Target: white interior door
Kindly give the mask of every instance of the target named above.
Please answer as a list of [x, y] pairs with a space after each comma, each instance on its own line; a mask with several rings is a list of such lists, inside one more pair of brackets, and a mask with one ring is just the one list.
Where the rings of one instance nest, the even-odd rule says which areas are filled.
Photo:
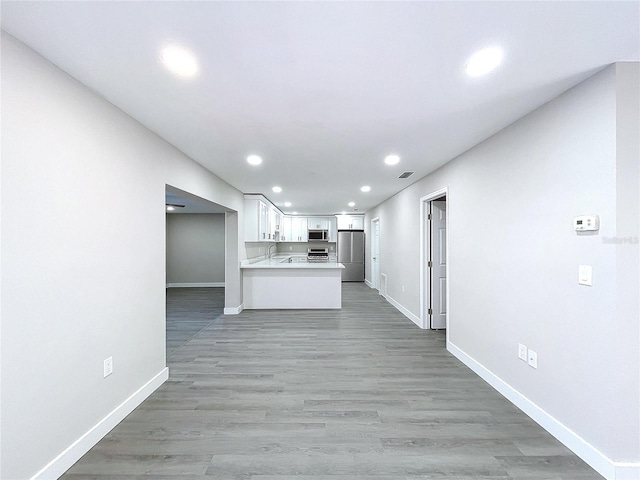
[[372, 284], [374, 289], [380, 290], [380, 278], [379, 255], [379, 235], [380, 237], [379, 220], [377, 219], [372, 221], [372, 240], [371, 244], [372, 260], [371, 264], [372, 266]]
[[430, 313], [431, 318], [430, 323], [432, 329], [442, 329], [446, 328], [447, 305], [446, 284], [447, 269], [446, 260], [446, 201], [440, 200], [430, 202], [431, 217], [430, 222], [430, 234], [431, 256], [429, 265], [431, 290], [430, 295], [431, 300]]

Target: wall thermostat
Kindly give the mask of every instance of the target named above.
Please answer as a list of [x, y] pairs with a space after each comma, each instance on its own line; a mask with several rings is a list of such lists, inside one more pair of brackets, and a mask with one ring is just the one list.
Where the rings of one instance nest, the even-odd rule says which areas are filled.
[[574, 218], [574, 231], [595, 231], [599, 230], [599, 215], [582, 215]]

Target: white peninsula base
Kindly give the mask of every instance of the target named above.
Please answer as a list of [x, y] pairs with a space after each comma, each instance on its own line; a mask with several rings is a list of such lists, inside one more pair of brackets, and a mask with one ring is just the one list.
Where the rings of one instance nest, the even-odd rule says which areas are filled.
[[345, 267], [340, 263], [326, 264], [283, 264], [263, 265], [243, 265], [243, 305], [245, 309], [341, 309], [341, 270]]

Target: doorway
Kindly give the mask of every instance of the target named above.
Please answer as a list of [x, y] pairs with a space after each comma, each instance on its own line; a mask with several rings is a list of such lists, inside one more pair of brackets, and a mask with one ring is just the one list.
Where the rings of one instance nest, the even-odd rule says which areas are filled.
[[371, 234], [372, 238], [371, 243], [371, 280], [372, 288], [376, 289], [382, 294], [380, 287], [380, 227], [379, 216], [371, 220]]
[[447, 189], [445, 188], [421, 198], [421, 318], [422, 328], [437, 330], [447, 329], [449, 321], [449, 307], [448, 237], [447, 233], [449, 221], [447, 212], [448, 200]]
[[165, 189], [165, 267], [166, 282], [165, 299], [165, 329], [166, 355], [167, 359], [178, 349], [189, 341], [223, 314], [226, 292], [226, 224], [227, 210], [222, 206], [167, 185]]

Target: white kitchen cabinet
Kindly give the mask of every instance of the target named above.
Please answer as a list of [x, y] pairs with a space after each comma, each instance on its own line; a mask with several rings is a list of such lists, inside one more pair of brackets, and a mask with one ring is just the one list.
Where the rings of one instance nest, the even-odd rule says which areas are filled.
[[259, 200], [259, 235], [258, 237], [260, 241], [267, 241], [267, 234], [269, 226], [269, 211], [267, 205], [263, 202]]
[[329, 217], [308, 217], [308, 229], [313, 230], [329, 230]]
[[291, 217], [292, 222], [291, 233], [290, 241], [295, 242], [308, 242], [308, 221], [307, 217], [295, 217]]
[[337, 242], [337, 219], [333, 217], [329, 217], [329, 242]]
[[365, 228], [365, 217], [363, 216], [353, 216], [353, 221], [352, 225], [354, 230], [364, 230]]
[[272, 207], [268, 209], [268, 215], [267, 239], [269, 241], [275, 241], [279, 240], [279, 234], [281, 226], [281, 214], [274, 208]]
[[307, 227], [307, 217], [300, 217], [283, 215], [282, 224], [279, 237], [279, 241], [284, 242], [308, 242]]
[[281, 222], [281, 226], [280, 230], [279, 241], [284, 242], [291, 242], [292, 234], [292, 217], [290, 216], [284, 215]]
[[273, 242], [277, 240], [281, 222], [282, 216], [281, 212], [260, 195], [245, 195], [245, 231], [244, 240], [247, 242]]
[[364, 215], [336, 215], [337, 222], [337, 226], [338, 230], [364, 230]]
[[257, 199], [245, 199], [245, 233], [244, 237], [245, 241], [251, 242], [266, 241], [266, 232], [268, 220], [267, 215], [267, 207], [265, 203]]

